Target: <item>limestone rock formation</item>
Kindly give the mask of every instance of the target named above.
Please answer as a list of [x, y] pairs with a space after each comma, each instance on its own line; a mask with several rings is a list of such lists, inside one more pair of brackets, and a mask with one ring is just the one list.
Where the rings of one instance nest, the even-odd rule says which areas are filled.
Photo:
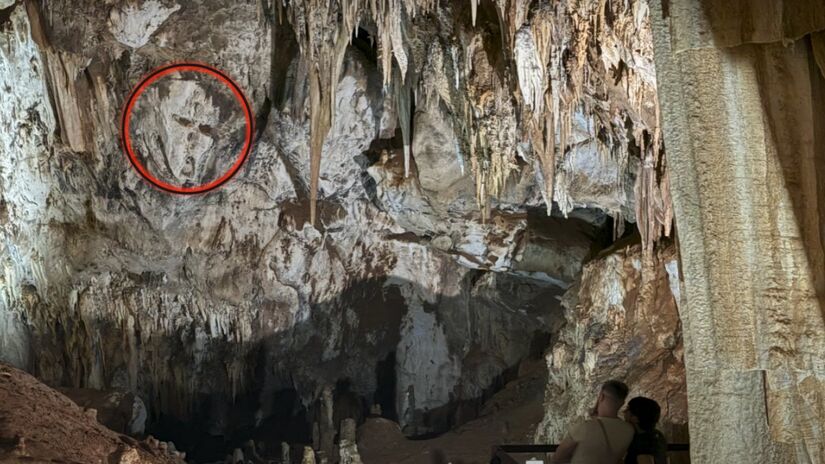
[[415, 464], [425, 462], [454, 462], [486, 464], [490, 461], [490, 447], [497, 444], [530, 443], [544, 414], [542, 406], [547, 380], [547, 370], [542, 359], [525, 360], [519, 367], [516, 377], [485, 402], [478, 417], [465, 423], [451, 431], [435, 438], [411, 440], [405, 437], [397, 423], [381, 417], [369, 417], [358, 430], [358, 449], [363, 461], [368, 464], [374, 463]]
[[678, 224], [685, 293], [682, 317], [684, 330], [693, 458], [698, 462], [825, 463], [825, 388], [822, 359], [825, 348], [824, 304], [825, 272], [822, 232], [823, 113], [822, 32], [825, 28], [825, 12], [820, 1], [768, 2], [759, 6], [745, 2], [735, 6], [709, 1], [651, 1], [656, 37], [656, 66], [660, 85], [666, 143], [672, 154], [673, 201]]
[[644, 266], [641, 245], [628, 245], [611, 251], [585, 265], [580, 281], [564, 295], [565, 318], [567, 322], [547, 352], [548, 382], [544, 407], [545, 415], [536, 437], [537, 442], [559, 442], [574, 421], [586, 417], [594, 402], [602, 383], [611, 379], [620, 379], [630, 386], [630, 398], [641, 395], [653, 398], [662, 407], [662, 420], [659, 427], [671, 442], [687, 443], [688, 408], [684, 377], [684, 356], [678, 307], [680, 282], [677, 259], [674, 247], [663, 247], [655, 253], [653, 266]]
[[[277, 423], [311, 437], [313, 426], [289, 427], [291, 420], [317, 422], [323, 391], [335, 390], [333, 402], [354, 395], [359, 401], [380, 404], [408, 436], [442, 432], [473, 415], [458, 406], [489, 395], [505, 375], [556, 332], [562, 320], [558, 299], [577, 278], [585, 262], [623, 232], [626, 221], [637, 223], [649, 259], [655, 240], [671, 231], [666, 159], [659, 131], [649, 12], [645, 1], [561, 2], [554, 4], [429, 2], [242, 2], [230, 5], [216, 0], [169, 1], [24, 0], [0, 6], [0, 234], [5, 251], [0, 258], [0, 357], [58, 386], [129, 391], [146, 401], [150, 428], [179, 431], [194, 449], [236, 441], [232, 433]], [[181, 60], [208, 63], [229, 75], [241, 87], [255, 114], [253, 150], [237, 175], [219, 189], [195, 196], [173, 195], [150, 186], [123, 155], [120, 125], [124, 103], [139, 81], [157, 67]], [[243, 123], [229, 94], [208, 77], [178, 72], [146, 90], [136, 107], [130, 132], [146, 166], [168, 182], [188, 185], [214, 178], [225, 169]]]
[[362, 460], [358, 451], [358, 447], [356, 441], [356, 424], [354, 419], [345, 419], [341, 425], [341, 429], [339, 447], [339, 464], [362, 464]]

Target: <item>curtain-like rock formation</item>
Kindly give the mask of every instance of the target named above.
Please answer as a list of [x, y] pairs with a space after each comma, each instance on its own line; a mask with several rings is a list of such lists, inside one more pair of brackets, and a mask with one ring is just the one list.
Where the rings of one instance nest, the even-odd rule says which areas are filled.
[[682, 310], [693, 460], [701, 462], [825, 463], [825, 388], [822, 355], [825, 351], [823, 228], [821, 203], [825, 130], [823, 117], [825, 80], [816, 63], [815, 33], [825, 28], [825, 11], [821, 2], [724, 2], [674, 0], [652, 2], [656, 37], [656, 58], [666, 142], [669, 150], [674, 208], [678, 223], [685, 292]]

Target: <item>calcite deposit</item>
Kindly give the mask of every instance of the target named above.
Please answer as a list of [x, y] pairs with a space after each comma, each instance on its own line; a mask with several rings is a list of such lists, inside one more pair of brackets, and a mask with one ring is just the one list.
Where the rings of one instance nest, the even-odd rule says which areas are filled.
[[820, 2], [769, 2], [759, 6], [744, 2], [729, 6], [709, 1], [652, 1], [656, 50], [666, 142], [673, 162], [673, 202], [678, 221], [684, 283], [683, 321], [693, 457], [699, 462], [825, 463], [825, 372], [822, 365], [825, 348], [825, 315], [822, 297], [825, 286], [822, 215], [823, 132], [823, 70], [821, 32], [825, 27], [825, 13]]
[[659, 427], [671, 442], [680, 443], [687, 442], [688, 409], [684, 375], [682, 332], [678, 307], [680, 296], [680, 276], [674, 247], [663, 247], [655, 253], [651, 272], [643, 273], [643, 253], [640, 245], [625, 245], [590, 262], [586, 265], [578, 282], [565, 294], [563, 301], [566, 323], [547, 351], [548, 384], [544, 406], [545, 414], [535, 439], [540, 442], [559, 442], [574, 422], [587, 417], [602, 383], [611, 379], [623, 379], [630, 387], [630, 397], [643, 396], [655, 399], [662, 407], [662, 418]]
[[[560, 322], [557, 299], [591, 255], [610, 240], [602, 212], [615, 217], [618, 228], [632, 213], [632, 141], [598, 136], [611, 122], [596, 124], [596, 113], [573, 119], [571, 115], [588, 107], [570, 102], [564, 112], [529, 106], [536, 118], [557, 114], [559, 127], [578, 127], [558, 143], [603, 144], [602, 156], [580, 164], [572, 152], [554, 188], [568, 196], [560, 212], [569, 214], [573, 205], [592, 208], [578, 217], [546, 216], [552, 196], [525, 125], [515, 111], [527, 104], [507, 89], [519, 80], [551, 87], [551, 75], [527, 76], [512, 59], [516, 33], [532, 35], [526, 10], [508, 17], [506, 35], [498, 35], [495, 10], [483, 5], [472, 19], [454, 5], [393, 5], [367, 10], [350, 5], [244, 3], [230, 8], [217, 2], [25, 2], [5, 7], [2, 39], [2, 172], [4, 263], [2, 357], [59, 386], [126, 389], [142, 396], [154, 417], [202, 418], [210, 433], [228, 436], [239, 421], [255, 426], [271, 415], [275, 392], [297, 390], [302, 407], [312, 408], [323, 388], [345, 379], [368, 403], [378, 389], [375, 367], [390, 356], [395, 371], [393, 409], [407, 434], [442, 431], [450, 424], [448, 403], [477, 397]], [[155, 67], [183, 58], [209, 63], [225, 71], [243, 90], [257, 115], [255, 149], [232, 183], [196, 198], [177, 196], [152, 188], [132, 167], [121, 150], [118, 121], [123, 104], [135, 84]], [[146, 90], [136, 105], [131, 134], [149, 169], [170, 182], [197, 183], [213, 177], [237, 141], [234, 102], [204, 76], [171, 75]], [[558, 11], [536, 11], [535, 26], [554, 21], [573, 29], [572, 12], [559, 5]], [[608, 69], [581, 56], [576, 72], [602, 83]], [[215, 405], [247, 396], [254, 398], [241, 415]], [[570, 92], [591, 99], [601, 91], [579, 82]], [[642, 28], [645, 12], [625, 11], [635, 19], [621, 27]], [[633, 117], [640, 131], [656, 121]], [[616, 40], [642, 40], [616, 29]], [[541, 61], [563, 52], [541, 48]], [[575, 26], [594, 29], [596, 18]]]
[[[691, 441], [694, 462], [823, 462], [823, 255], [819, 184], [825, 12], [816, 2], [726, 2], [687, 0], [430, 1], [0, 0], [0, 359], [68, 392], [114, 392], [145, 406], [144, 422], [117, 412], [119, 432], [154, 434], [184, 450], [197, 462], [260, 458], [356, 463], [391, 452], [413, 463], [421, 450], [479, 460], [465, 445], [471, 440], [559, 441], [570, 421], [586, 411], [600, 382], [616, 376], [664, 406], [663, 430], [674, 441]], [[189, 188], [219, 179], [243, 151], [248, 128], [252, 147], [236, 174], [220, 187], [198, 195], [179, 195], [154, 187], [123, 151], [128, 135], [140, 164], [163, 182]], [[167, 74], [143, 90], [132, 109], [126, 104], [138, 84], [159, 67], [182, 62], [213, 66], [239, 87], [191, 70]], [[529, 400], [543, 396], [544, 406], [494, 399], [528, 383]], [[353, 432], [358, 425], [390, 438], [397, 451]], [[547, 372], [524, 371], [544, 358]], [[128, 133], [121, 133], [124, 111], [130, 115]], [[746, 437], [730, 447], [732, 429]]]

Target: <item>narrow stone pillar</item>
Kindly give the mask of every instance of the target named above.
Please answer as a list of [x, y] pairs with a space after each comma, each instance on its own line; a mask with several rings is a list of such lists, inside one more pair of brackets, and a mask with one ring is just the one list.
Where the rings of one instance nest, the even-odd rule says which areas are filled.
[[290, 464], [291, 463], [290, 456], [290, 449], [289, 445], [285, 442], [281, 442], [281, 459], [282, 463], [286, 464]]
[[308, 447], [304, 447], [303, 456], [301, 463], [302, 464], [316, 464], [315, 455], [315, 454], [312, 448], [307, 446]]
[[335, 432], [334, 418], [334, 394], [333, 387], [328, 385], [324, 388], [321, 399], [321, 403], [320, 434], [320, 446], [319, 450], [324, 452], [325, 456], [333, 456]]
[[362, 461], [358, 452], [356, 440], [356, 423], [354, 419], [349, 418], [343, 420], [341, 424], [339, 447], [339, 464], [362, 464]]
[[351, 418], [348, 418], [341, 421], [340, 438], [341, 441], [345, 441], [356, 442], [356, 424], [355, 420]]

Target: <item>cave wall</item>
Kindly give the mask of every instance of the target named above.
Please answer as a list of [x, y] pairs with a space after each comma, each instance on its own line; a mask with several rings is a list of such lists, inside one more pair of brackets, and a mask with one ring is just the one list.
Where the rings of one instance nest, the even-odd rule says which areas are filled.
[[823, 310], [823, 227], [821, 206], [823, 161], [823, 89], [821, 32], [825, 24], [822, 2], [714, 2], [710, 1], [651, 1], [656, 43], [656, 64], [672, 180], [672, 193], [679, 237], [685, 288], [682, 315], [690, 422], [691, 454], [695, 462], [784, 462], [813, 463], [825, 460], [822, 352], [825, 345]]
[[[276, 78], [275, 12], [258, 3], [244, 3], [229, 9], [218, 2], [24, 2], [6, 4], [2, 11], [2, 172], [4, 264], [2, 314], [2, 357], [52, 384], [93, 388], [119, 388], [139, 393], [153, 412], [184, 418], [198, 410], [218, 433], [227, 427], [229, 413], [208, 405], [259, 393], [257, 418], [266, 417], [270, 394], [283, 388], [297, 389], [311, 405], [326, 385], [346, 377], [365, 398], [375, 391], [375, 363], [396, 352], [398, 418], [416, 434], [443, 427], [450, 419], [427, 419], [426, 411], [479, 394], [529, 352], [533, 332], [553, 330], [555, 297], [572, 281], [583, 261], [602, 244], [603, 213], [589, 213], [582, 218], [541, 217], [542, 197], [533, 165], [510, 159], [517, 175], [500, 188], [500, 197], [484, 213], [479, 206], [470, 157], [441, 145], [425, 147], [419, 134], [410, 141], [422, 158], [409, 168], [416, 175], [406, 178], [402, 144], [392, 142], [397, 126], [396, 103], [382, 91], [380, 68], [366, 52], [353, 47], [345, 52], [334, 98], [336, 117], [325, 140], [315, 228], [308, 225], [310, 173], [310, 127], [302, 103], [307, 96], [306, 59], [297, 53], [288, 60], [286, 77]], [[197, 197], [176, 196], [154, 189], [137, 176], [119, 147], [118, 113], [133, 84], [153, 67], [182, 57], [212, 63], [226, 71], [243, 87], [259, 119], [255, 149], [240, 174], [222, 189]], [[444, 115], [455, 118], [442, 104], [414, 113], [416, 134], [450, 130]], [[444, 163], [463, 162], [466, 168], [449, 170], [453, 185], [431, 177], [444, 171], [427, 156]], [[477, 53], [476, 73], [493, 71], [483, 50]], [[610, 167], [623, 187], [635, 176]], [[384, 139], [385, 149], [372, 156], [372, 143]]]
[[598, 395], [601, 384], [610, 379], [623, 379], [630, 388], [629, 398], [644, 396], [654, 399], [660, 404], [662, 412], [659, 428], [671, 443], [689, 443], [687, 395], [684, 376], [684, 351], [679, 307], [681, 279], [675, 245], [661, 246], [656, 250], [652, 264], [643, 270], [643, 246], [636, 244], [619, 244], [586, 264], [579, 281], [565, 293], [563, 300], [565, 323], [547, 350], [548, 379], [544, 403], [544, 417], [537, 429], [535, 440], [540, 443], [558, 443], [564, 438], [572, 424], [588, 416]]
[[[454, 420], [448, 404], [476, 398], [533, 350], [533, 336], [556, 332], [563, 321], [557, 298], [580, 277], [583, 264], [633, 222], [641, 232], [643, 268], [653, 261], [655, 240], [671, 232], [668, 171], [661, 139], [648, 7], [644, 1], [572, 2], [542, 5], [521, 2], [421, 3], [279, 2], [159, 1], [21, 1], [0, 3], [0, 183], [4, 273], [0, 309], [2, 358], [55, 385], [124, 389], [140, 394], [153, 414], [185, 419], [196, 414], [213, 434], [262, 423], [278, 406], [273, 398], [285, 390], [298, 391], [300, 403], [312, 407], [329, 387], [344, 379], [367, 401], [377, 390], [376, 365], [394, 356], [396, 414], [406, 433], [413, 435], [442, 430]], [[175, 196], [152, 187], [139, 177], [121, 150], [118, 129], [121, 108], [135, 83], [157, 66], [183, 59], [212, 63], [229, 74], [243, 89], [256, 116], [254, 149], [240, 172], [221, 189], [199, 196]], [[171, 125], [174, 101], [162, 92], [151, 95], [155, 115], [140, 131], [165, 134], [160, 145], [147, 138], [141, 146], [157, 148], [198, 135], [191, 127]], [[182, 77], [186, 97], [210, 110], [212, 102], [196, 79]]]

